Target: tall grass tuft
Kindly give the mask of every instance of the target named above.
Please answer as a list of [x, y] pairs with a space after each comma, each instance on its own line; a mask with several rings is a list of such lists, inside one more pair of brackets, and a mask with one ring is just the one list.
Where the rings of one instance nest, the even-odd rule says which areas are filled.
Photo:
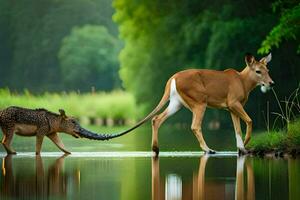
[[274, 95], [280, 110], [280, 112], [270, 112], [273, 114], [277, 116], [274, 122], [273, 128], [275, 125], [277, 120], [280, 118], [284, 126], [288, 127], [290, 123], [298, 117], [299, 117], [300, 111], [300, 99], [299, 101], [300, 95], [299, 91], [300, 89], [300, 84], [290, 95], [290, 96], [285, 98], [285, 99], [280, 101], [274, 89], [272, 89], [272, 91]]
[[[270, 130], [269, 125], [269, 110], [267, 113], [267, 119], [265, 120], [267, 125], [267, 133], [259, 134], [253, 137], [248, 145], [249, 148], [258, 151], [282, 151], [286, 150], [289, 151], [294, 149], [299, 150], [300, 148], [300, 99], [299, 101], [300, 95], [300, 84], [297, 89], [292, 92], [290, 96], [280, 101], [275, 91], [272, 89], [274, 95], [279, 107], [280, 112], [270, 112], [277, 116], [274, 121], [272, 130]], [[285, 128], [286, 126], [285, 130], [275, 131], [275, 127], [278, 120], [282, 120], [281, 121]]]

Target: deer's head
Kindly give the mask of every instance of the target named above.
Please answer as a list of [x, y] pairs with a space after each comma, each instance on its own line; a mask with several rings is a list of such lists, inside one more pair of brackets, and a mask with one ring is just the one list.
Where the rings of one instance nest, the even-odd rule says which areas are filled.
[[271, 89], [275, 84], [273, 80], [271, 79], [267, 65], [271, 60], [272, 57], [270, 52], [270, 54], [265, 57], [263, 57], [260, 61], [256, 61], [256, 60], [253, 55], [249, 54], [246, 54], [245, 59], [245, 61], [250, 70], [249, 78], [257, 83], [257, 85], [260, 85], [261, 87], [261, 91], [264, 93]]

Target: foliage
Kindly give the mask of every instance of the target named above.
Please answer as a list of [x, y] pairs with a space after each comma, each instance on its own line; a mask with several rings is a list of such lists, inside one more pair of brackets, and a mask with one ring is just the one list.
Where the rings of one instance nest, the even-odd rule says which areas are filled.
[[299, 91], [300, 87], [298, 86], [289, 96], [282, 101], [279, 100], [275, 91], [273, 90], [274, 95], [279, 108], [280, 112], [270, 112], [278, 117], [273, 122], [275, 125], [279, 118], [283, 124], [284, 129], [280, 131], [274, 129], [274, 124], [273, 129], [269, 130], [269, 124], [267, 124], [268, 128], [268, 131], [260, 134], [253, 137], [252, 138], [248, 146], [249, 147], [258, 151], [262, 150], [266, 151], [279, 150], [300, 149], [300, 112], [299, 95]]
[[[65, 37], [63, 40], [61, 48], [58, 55], [62, 72], [62, 78], [65, 84], [65, 88], [72, 89], [77, 89], [85, 91], [90, 90], [89, 86], [93, 86], [101, 90], [110, 90], [114, 88], [118, 81], [118, 77], [115, 77], [118, 69], [118, 64], [117, 57], [119, 46], [118, 40], [108, 32], [104, 26], [88, 25], [84, 25], [86, 26], [73, 28], [70, 35]], [[86, 80], [89, 80], [89, 84], [86, 84]]]
[[18, 106], [30, 108], [45, 108], [51, 111], [56, 112], [61, 108], [65, 109], [67, 115], [73, 116], [78, 118], [83, 117], [103, 118], [124, 119], [135, 119], [137, 113], [137, 109], [134, 98], [131, 94], [121, 91], [116, 91], [109, 93], [102, 92], [94, 93], [89, 93], [79, 94], [74, 92], [66, 93], [45, 93], [41, 95], [32, 95], [30, 92], [26, 91], [22, 94], [15, 94], [11, 92], [7, 89], [0, 89], [0, 109], [10, 106]]
[[285, 126], [289, 126], [290, 123], [300, 116], [300, 92], [299, 94], [300, 88], [300, 84], [289, 96], [282, 101], [279, 100], [276, 93], [272, 88], [272, 91], [273, 93], [279, 108], [280, 112], [271, 112], [278, 117], [275, 118], [273, 128], [276, 123], [277, 119], [281, 119], [282, 124]]
[[273, 150], [284, 149], [287, 145], [287, 135], [282, 132], [270, 131], [272, 132], [261, 133], [257, 135], [253, 136], [248, 145], [247, 148], [254, 149], [259, 151], [260, 150], [269, 151]]
[[[35, 92], [52, 91], [59, 91], [65, 89], [62, 84], [64, 74], [61, 73], [58, 57], [58, 53], [61, 46], [62, 39], [70, 34], [71, 30], [76, 26], [81, 27], [87, 24], [105, 26], [111, 34], [117, 35], [116, 25], [112, 22], [111, 18], [113, 11], [111, 4], [111, 0], [66, 0], [62, 1], [54, 0], [30, 0], [26, 1], [0, 1], [0, 40], [1, 44], [0, 49], [0, 87], [9, 87], [10, 89], [22, 91], [25, 87]], [[86, 77], [85, 82], [89, 90], [92, 85], [88, 77]], [[112, 85], [115, 83], [106, 83]], [[112, 71], [116, 70], [113, 67]]]
[[297, 52], [300, 53], [300, 42], [299, 38], [300, 34], [300, 5], [299, 1], [291, 0], [277, 0], [273, 5], [273, 10], [275, 11], [279, 10], [279, 11], [281, 15], [278, 24], [272, 28], [272, 29], [265, 39], [262, 43], [261, 48], [257, 51], [262, 54], [267, 53], [269, 53], [272, 48], [274, 46], [278, 48], [279, 46], [282, 42], [282, 40], [290, 40], [288, 39], [296, 40], [296, 44], [298, 45], [298, 49]]
[[[300, 59], [296, 52], [299, 47], [298, 37], [299, 33], [299, 2], [295, 0], [282, 0], [278, 1], [258, 0], [249, 1], [245, 0], [191, 0], [187, 1], [173, 0], [156, 1], [146, 0], [139, 1], [127, 0], [114, 0], [112, 9], [112, 0], [30, 0], [26, 1], [0, 1], [0, 87], [7, 87], [14, 91], [22, 91], [26, 88], [35, 93], [42, 93], [46, 91], [80, 90], [87, 92], [92, 87], [107, 89], [120, 86], [116, 82], [118, 63], [110, 65], [107, 63], [113, 62], [113, 55], [107, 52], [103, 54], [102, 63], [97, 55], [103, 47], [101, 42], [103, 38], [115, 37], [119, 34], [124, 43], [124, 47], [119, 55], [119, 59], [121, 67], [119, 72], [125, 88], [134, 94], [138, 103], [148, 112], [158, 102], [168, 78], [178, 71], [189, 68], [205, 68], [222, 70], [226, 68], [233, 68], [240, 70], [245, 66], [244, 57], [245, 52], [256, 52], [268, 33], [271, 38], [270, 42], [277, 42], [280, 46], [272, 52], [273, 59], [269, 65], [270, 75], [276, 83], [276, 91], [279, 97], [289, 95], [293, 87], [299, 83], [300, 71], [299, 65]], [[249, 97], [246, 109], [255, 126], [263, 127], [264, 123], [261, 114], [268, 100], [272, 111], [278, 112], [277, 105], [272, 93], [263, 95], [254, 90]], [[223, 122], [226, 125], [231, 124], [229, 115], [215, 110], [205, 117]], [[75, 48], [83, 45], [82, 41], [89, 44], [89, 48]], [[114, 20], [119, 26], [119, 31], [111, 19], [115, 8]], [[99, 26], [104, 26], [108, 32], [100, 31]], [[275, 35], [269, 34], [271, 29], [276, 29]], [[114, 53], [113, 47], [105, 49]], [[102, 71], [105, 67], [109, 71]]]
[[247, 147], [258, 151], [263, 150], [263, 151], [282, 150], [299, 149], [300, 145], [300, 118], [295, 121], [290, 123], [288, 127], [287, 133], [283, 131], [273, 131], [261, 133], [253, 136], [249, 143]]
[[288, 135], [291, 141], [293, 141], [293, 143], [295, 147], [299, 147], [300, 145], [300, 119], [296, 120], [295, 121], [288, 124]]
[[[167, 80], [177, 71], [189, 68], [205, 68], [222, 70], [226, 68], [233, 68], [240, 70], [245, 66], [244, 57], [245, 52], [256, 52], [265, 36], [276, 23], [277, 16], [273, 13], [270, 1], [261, 0], [249, 1], [210, 1], [206, 0], [202, 1], [193, 0], [187, 1], [172, 0], [162, 1], [147, 1], [115, 0], [113, 5], [116, 10], [113, 18], [119, 25], [120, 36], [124, 41], [125, 45], [120, 54], [120, 76], [126, 89], [133, 93], [138, 103], [143, 105], [148, 113], [155, 106], [161, 97]], [[281, 96], [286, 96], [294, 86], [298, 84], [300, 75], [300, 69], [298, 65], [300, 58], [293, 52], [294, 43], [284, 43], [285, 47], [273, 53], [273, 59], [270, 64], [270, 75], [277, 84], [276, 89]], [[255, 126], [264, 126], [261, 112], [265, 106], [265, 102], [269, 100], [271, 109], [277, 107], [272, 94], [263, 95], [257, 91], [253, 91], [245, 108], [253, 120]], [[213, 110], [208, 118], [214, 118], [226, 125], [231, 123], [227, 113], [223, 113]], [[289, 79], [283, 86], [282, 81]]]

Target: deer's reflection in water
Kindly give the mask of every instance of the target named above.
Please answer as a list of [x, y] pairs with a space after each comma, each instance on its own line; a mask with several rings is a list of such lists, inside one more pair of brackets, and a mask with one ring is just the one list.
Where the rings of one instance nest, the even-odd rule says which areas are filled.
[[[244, 156], [237, 158], [236, 174], [235, 181], [235, 186], [231, 187], [229, 183], [227, 186], [226, 177], [214, 177], [209, 180], [205, 179], [206, 166], [208, 161], [210, 157], [205, 155], [200, 158], [200, 161], [198, 171], [194, 175], [191, 181], [187, 182], [182, 181], [179, 174], [167, 174], [163, 177], [160, 176], [160, 166], [158, 157], [152, 157], [152, 200], [164, 200], [162, 199], [171, 200], [184, 200], [191, 199], [195, 200], [226, 199], [230, 199], [234, 198], [240, 200], [255, 200], [255, 189], [253, 169], [251, 161]], [[244, 169], [246, 166], [247, 181], [244, 181]], [[226, 179], [224, 180], [220, 182], [220, 179]]]
[[[17, 170], [13, 168], [13, 157], [9, 155], [2, 159], [2, 179], [0, 185], [0, 197], [13, 198], [36, 198], [40, 199], [42, 198], [46, 198], [50, 196], [63, 197], [67, 196], [68, 188], [69, 184], [79, 188], [80, 174], [77, 170], [70, 174], [63, 170], [64, 166], [64, 162], [65, 154], [57, 159], [45, 170], [43, 162], [41, 156], [36, 156], [35, 161], [35, 170], [33, 173], [29, 173], [25, 170], [31, 169], [31, 167], [34, 167], [34, 164], [30, 163], [23, 164], [22, 168]], [[24, 166], [29, 165], [31, 166]]]

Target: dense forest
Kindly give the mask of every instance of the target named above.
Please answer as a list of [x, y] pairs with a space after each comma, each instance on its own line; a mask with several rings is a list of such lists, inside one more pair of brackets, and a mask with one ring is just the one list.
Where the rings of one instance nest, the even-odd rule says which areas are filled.
[[[186, 1], [176, 0], [155, 1], [151, 0], [34, 0], [21, 1], [12, 0], [0, 1], [0, 87], [6, 87], [14, 91], [23, 91], [27, 89], [32, 92], [37, 93], [48, 91], [89, 91], [93, 88], [107, 91], [122, 87], [126, 90], [134, 94], [139, 105], [143, 105], [145, 112], [149, 112], [161, 97], [167, 79], [176, 72], [188, 68], [205, 68], [222, 70], [228, 68], [242, 70], [245, 65], [244, 56], [247, 52], [254, 54], [258, 59], [272, 51], [272, 60], [269, 64], [270, 74], [276, 84], [275, 90], [279, 99], [283, 99], [296, 89], [299, 83], [300, 71], [300, 4], [298, 0], [278, 0], [274, 1], [264, 0], [190, 0]], [[272, 92], [263, 95], [257, 88], [251, 95], [246, 109], [252, 117], [256, 125], [265, 126], [262, 111], [266, 110], [267, 101], [272, 112], [279, 109]], [[213, 111], [209, 115], [215, 119], [227, 122], [230, 118], [227, 113]]]
[[25, 89], [35, 92], [71, 90], [90, 91], [92, 86], [98, 90], [110, 90], [116, 87], [119, 87], [120, 83], [117, 73], [119, 65], [117, 59], [118, 52], [122, 45], [118, 39], [117, 25], [112, 21], [112, 15], [114, 11], [111, 4], [112, 0], [67, 0], [63, 1], [57, 0], [29, 0], [25, 1], [9, 0], [4, 0], [0, 2], [0, 75], [0, 87], [7, 87], [13, 90], [22, 91]]
[[[134, 93], [139, 103], [143, 103], [149, 112], [159, 100], [163, 92], [165, 83], [171, 75], [180, 70], [191, 68], [225, 69], [230, 68], [241, 70], [245, 67], [244, 54], [249, 52], [255, 55], [258, 60], [267, 53], [272, 52], [273, 60], [269, 63], [270, 75], [276, 83], [275, 90], [281, 100], [298, 87], [300, 75], [300, 47], [300, 2], [293, 0], [281, 0], [277, 1], [261, 0], [250, 1], [246, 0], [204, 0], [200, 1], [196, 0], [182, 1], [178, 0], [150, 1], [115, 0], [114, 5], [115, 10], [114, 19], [119, 25], [120, 35], [125, 42], [125, 46], [120, 53], [120, 75], [126, 89]], [[266, 111], [267, 101], [270, 101], [270, 111], [276, 111], [278, 106], [272, 93], [262, 94], [257, 88], [251, 95], [246, 109], [252, 117], [256, 125], [265, 126], [262, 111]], [[211, 116], [227, 123], [230, 118], [228, 113], [213, 111]]]

